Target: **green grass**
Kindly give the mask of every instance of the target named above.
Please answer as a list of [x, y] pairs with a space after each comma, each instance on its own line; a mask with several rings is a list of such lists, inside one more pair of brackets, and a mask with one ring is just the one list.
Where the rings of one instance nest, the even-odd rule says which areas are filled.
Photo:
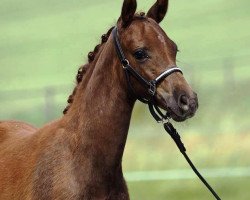
[[[215, 0], [203, 1], [197, 0], [191, 1], [171, 0], [168, 15], [161, 24], [166, 33], [179, 45], [178, 63], [183, 69], [186, 77], [198, 93], [200, 106], [196, 116], [192, 119], [184, 123], [176, 125], [186, 144], [189, 153], [199, 168], [250, 166], [249, 156], [250, 110], [249, 106], [250, 98], [250, 67], [249, 12], [250, 2], [246, 0], [237, 1]], [[66, 100], [71, 91], [78, 66], [86, 62], [88, 53], [100, 42], [100, 36], [113, 26], [120, 14], [122, 1], [100, 0], [91, 1], [83, 0], [66, 1], [46, 0], [41, 1], [35, 0], [0, 0], [0, 119], [16, 119], [26, 121], [41, 126], [52, 119], [60, 117], [63, 109], [66, 105]], [[134, 111], [123, 163], [125, 171], [178, 169], [187, 168], [186, 164], [171, 140], [164, 133], [162, 127], [154, 122], [145, 106], [138, 103]], [[132, 199], [158, 200], [165, 199], [212, 199], [210, 195], [197, 180], [174, 181], [134, 182], [128, 183]], [[209, 179], [224, 199], [249, 199], [248, 189], [250, 182], [248, 178]], [[138, 10], [146, 10], [153, 4], [154, 0], [138, 0]], [[46, 98], [46, 92], [48, 88], [54, 90], [54, 95]]]
[[[144, 200], [163, 200], [167, 199], [174, 200], [211, 200], [214, 198], [201, 183], [197, 180], [175, 180], [173, 181], [161, 181], [133, 183], [128, 184], [131, 196], [131, 200], [143, 199]], [[222, 179], [209, 179], [212, 185], [216, 188], [219, 195], [221, 199], [232, 200], [248, 200], [249, 198], [248, 190], [250, 181], [249, 178], [226, 178]]]
[[[124, 168], [128, 171], [152, 171], [176, 169], [184, 169], [189, 167], [185, 160], [172, 140], [163, 130], [163, 129], [160, 125], [153, 127], [155, 132], [151, 132], [151, 130], [143, 129], [144, 133], [139, 133], [140, 129], [133, 128], [132, 126], [128, 140], [124, 157]], [[238, 167], [246, 167], [250, 166], [250, 160], [245, 157], [250, 151], [250, 144], [249, 146], [250, 137], [249, 132], [238, 134], [230, 134], [228, 133], [215, 135], [187, 134], [184, 132], [180, 133], [183, 141], [187, 149], [187, 153], [194, 162], [199, 168], [215, 168]], [[137, 133], [137, 136], [133, 135]]]

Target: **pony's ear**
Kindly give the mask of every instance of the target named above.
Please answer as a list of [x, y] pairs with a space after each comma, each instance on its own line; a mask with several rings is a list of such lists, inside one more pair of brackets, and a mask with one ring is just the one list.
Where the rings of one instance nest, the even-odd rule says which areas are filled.
[[135, 12], [136, 12], [137, 4], [136, 0], [124, 0], [123, 6], [122, 9], [121, 17], [122, 21], [122, 25], [123, 27], [127, 27], [132, 22]]
[[168, 0], [157, 0], [157, 1], [150, 9], [147, 14], [147, 17], [154, 19], [157, 23], [160, 23], [162, 21], [166, 14], [168, 9]]

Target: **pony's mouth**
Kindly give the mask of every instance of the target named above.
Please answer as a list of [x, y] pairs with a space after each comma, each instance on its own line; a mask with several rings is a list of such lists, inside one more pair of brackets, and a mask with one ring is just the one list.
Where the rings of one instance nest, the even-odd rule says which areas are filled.
[[194, 103], [195, 104], [190, 105], [188, 110], [184, 110], [178, 106], [177, 102], [172, 97], [166, 98], [160, 95], [158, 95], [159, 99], [159, 107], [160, 107], [167, 112], [169, 117], [173, 119], [174, 121], [178, 122], [182, 122], [194, 116], [196, 111], [198, 107], [198, 104]]
[[190, 118], [195, 114], [189, 115], [180, 113], [180, 112], [178, 113], [173, 110], [169, 107], [167, 107], [167, 109], [166, 109], [168, 114], [174, 121], [178, 122], [182, 122], [189, 118]]

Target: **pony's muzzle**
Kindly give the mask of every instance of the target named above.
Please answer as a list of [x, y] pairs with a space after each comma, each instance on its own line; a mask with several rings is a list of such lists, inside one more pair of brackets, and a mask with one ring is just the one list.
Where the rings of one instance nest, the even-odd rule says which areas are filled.
[[184, 115], [190, 115], [192, 116], [196, 111], [198, 107], [198, 100], [197, 95], [198, 94], [194, 93], [190, 96], [186, 94], [183, 94], [179, 95], [177, 102], [179, 108]]

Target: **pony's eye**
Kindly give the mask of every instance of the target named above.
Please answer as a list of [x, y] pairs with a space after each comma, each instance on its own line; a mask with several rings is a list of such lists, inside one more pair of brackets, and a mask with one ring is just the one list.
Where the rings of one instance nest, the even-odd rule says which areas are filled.
[[140, 49], [138, 50], [134, 53], [134, 57], [139, 61], [143, 61], [147, 59], [148, 58], [150, 57], [148, 56], [146, 51], [142, 49]]

